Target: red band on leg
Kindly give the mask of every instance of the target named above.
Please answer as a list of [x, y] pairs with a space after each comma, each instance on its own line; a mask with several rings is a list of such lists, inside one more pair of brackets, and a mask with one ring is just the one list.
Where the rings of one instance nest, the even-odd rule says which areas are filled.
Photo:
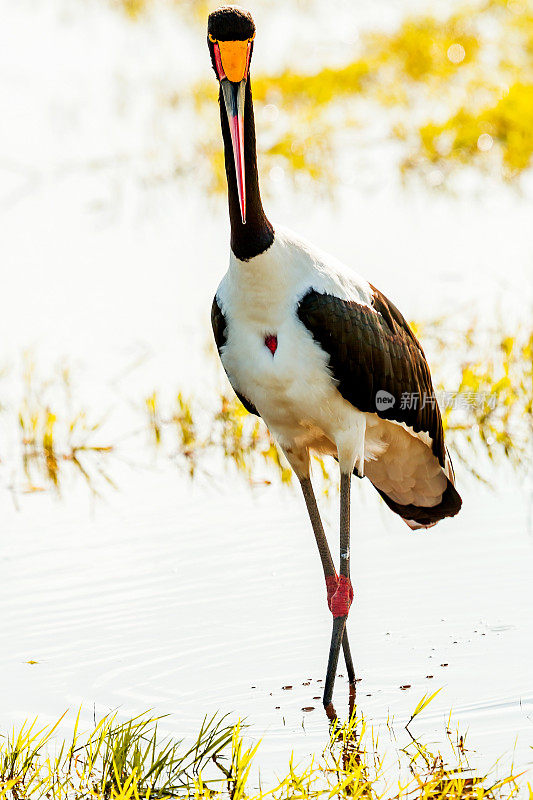
[[345, 616], [347, 616], [353, 600], [353, 590], [350, 579], [342, 575], [337, 578], [337, 588], [328, 604], [334, 618]]
[[338, 576], [335, 574], [333, 575], [326, 576], [325, 580], [327, 589], [327, 601], [328, 607], [331, 611], [331, 602], [334, 595], [337, 590]]

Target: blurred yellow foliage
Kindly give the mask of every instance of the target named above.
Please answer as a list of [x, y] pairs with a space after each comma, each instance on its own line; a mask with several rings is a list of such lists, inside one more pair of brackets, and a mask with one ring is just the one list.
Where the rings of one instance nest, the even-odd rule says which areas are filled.
[[191, 478], [195, 476], [198, 466], [207, 463], [212, 467], [213, 460], [222, 457], [224, 464], [230, 464], [251, 482], [267, 483], [279, 479], [283, 483], [290, 483], [292, 474], [269, 432], [259, 419], [247, 412], [237, 397], [221, 392], [218, 397], [218, 406], [214, 409], [207, 410], [194, 398], [188, 398], [179, 392], [174, 403], [163, 410], [158, 393], [154, 391], [145, 401], [149, 429], [152, 434], [152, 441], [157, 446], [168, 444], [169, 452], [178, 463], [185, 464]]
[[[183, 13], [188, 20], [205, 21], [212, 5], [204, 0], [167, 0], [167, 4], [173, 7], [178, 11]], [[155, 5], [154, 0], [111, 0], [112, 3], [117, 6], [130, 18], [134, 20], [147, 12]]]
[[[393, 33], [366, 33], [361, 36], [356, 58], [341, 67], [324, 66], [312, 75], [290, 68], [278, 74], [253, 74], [252, 83], [260, 131], [269, 145], [259, 149], [266, 159], [267, 187], [269, 165], [279, 164], [290, 175], [332, 185], [335, 179], [334, 157], [342, 148], [351, 147], [346, 136], [340, 140], [337, 134], [364, 128], [378, 120], [386, 138], [403, 142], [407, 150], [400, 162], [402, 174], [435, 175], [436, 165], [443, 175], [439, 185], [454, 168], [469, 164], [500, 175], [507, 180], [514, 180], [531, 165], [533, 149], [533, 0], [489, 0], [474, 5], [468, 4], [443, 19], [429, 15], [407, 19]], [[214, 188], [221, 189], [226, 185], [219, 137], [213, 137], [214, 117], [205, 108], [214, 107], [215, 87], [211, 80], [193, 88], [197, 110], [210, 124], [209, 146], [199, 145], [212, 161], [216, 177]]]
[[394, 78], [400, 80], [404, 78], [423, 83], [433, 79], [444, 80], [454, 75], [459, 65], [465, 65], [474, 61], [479, 49], [479, 42], [473, 31], [470, 14], [459, 13], [442, 22], [431, 16], [414, 19], [407, 19], [396, 33], [367, 35], [364, 41], [364, 47], [370, 54], [377, 67], [392, 66], [398, 71]]
[[[440, 324], [421, 329], [423, 341], [433, 350], [436, 362], [451, 349], [458, 350], [463, 342], [468, 349], [457, 369], [457, 382], [453, 395], [465, 401], [458, 406], [453, 403], [441, 408], [447, 443], [453, 455], [476, 477], [482, 478], [480, 467], [485, 457], [494, 462], [502, 458], [516, 467], [524, 467], [531, 463], [531, 448], [533, 441], [533, 333], [525, 327], [513, 334], [506, 333], [504, 326], [480, 343], [475, 322], [456, 339], [440, 330]], [[438, 393], [446, 388], [442, 383], [436, 386]]]
[[[468, 471], [481, 478], [488, 461], [508, 463], [522, 474], [531, 463], [533, 435], [533, 333], [525, 326], [510, 326], [499, 319], [491, 332], [474, 320], [465, 328], [463, 320], [448, 320], [446, 328], [442, 320], [410, 325], [423, 343], [435, 378], [446, 365], [452, 370], [443, 382], [435, 384], [446, 432], [446, 440], [453, 457], [463, 463]], [[89, 421], [89, 414], [77, 401], [73, 404], [71, 375], [65, 367], [49, 373], [46, 380], [27, 354], [23, 360], [20, 402], [0, 408], [5, 429], [16, 432], [18, 464], [3, 453], [2, 460], [13, 474], [21, 469], [23, 481], [13, 479], [14, 488], [28, 493], [51, 488], [59, 492], [69, 473], [80, 474], [95, 495], [103, 484], [114, 486], [109, 470], [111, 457], [118, 455], [117, 442], [102, 441], [104, 420]], [[164, 401], [156, 390], [146, 396], [142, 405], [143, 430], [148, 432], [151, 443], [187, 471], [191, 477], [231, 467], [252, 484], [290, 483], [292, 472], [262, 420], [248, 413], [227, 385], [217, 356], [213, 353], [219, 378], [226, 384], [211, 394], [216, 404], [205, 405], [200, 398], [177, 392]], [[337, 471], [331, 459], [315, 456], [314, 460], [317, 483], [326, 495], [337, 482]], [[138, 430], [119, 441], [136, 440]]]
[[364, 88], [365, 78], [369, 77], [372, 65], [370, 61], [362, 59], [337, 69], [325, 68], [312, 75], [299, 73], [289, 70], [275, 76], [268, 76], [260, 75], [253, 78], [253, 94], [256, 101], [268, 103], [282, 103], [284, 110], [288, 108], [297, 109], [306, 104], [310, 104], [314, 107], [324, 105], [344, 96], [360, 92]]
[[[93, 493], [99, 495], [98, 485], [101, 480], [110, 485], [114, 485], [101, 461], [113, 452], [112, 446], [94, 441], [101, 434], [102, 420], [89, 421], [87, 412], [83, 409], [73, 410], [69, 369], [63, 365], [45, 379], [39, 372], [30, 353], [24, 353], [21, 381], [22, 393], [16, 414], [18, 426], [22, 466], [25, 480], [24, 492], [34, 492], [50, 487], [59, 493], [68, 469], [82, 476]], [[155, 404], [155, 394], [152, 399]]]
[[465, 164], [487, 160], [495, 146], [500, 151], [503, 164], [503, 174], [507, 179], [511, 179], [531, 165], [533, 153], [533, 83], [527, 84], [518, 82], [512, 85], [509, 89], [495, 104], [477, 112], [463, 107], [442, 124], [428, 123], [420, 128], [420, 147], [417, 160], [427, 161], [444, 168], [448, 162], [455, 161]]

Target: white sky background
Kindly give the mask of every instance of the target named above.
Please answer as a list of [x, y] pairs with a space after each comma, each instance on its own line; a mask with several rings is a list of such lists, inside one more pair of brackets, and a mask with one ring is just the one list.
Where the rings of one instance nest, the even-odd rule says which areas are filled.
[[[211, 74], [204, 32], [162, 8], [134, 24], [106, 3], [86, 0], [3, 0], [0, 4], [0, 195], [2, 292], [0, 296], [0, 332], [3, 360], [17, 362], [24, 347], [32, 347], [43, 365], [65, 357], [85, 366], [85, 388], [95, 405], [107, 403], [99, 389], [139, 353], [151, 354], [135, 388], [138, 398], [159, 383], [190, 390], [203, 382], [204, 362], [198, 357], [209, 337], [210, 302], [228, 260], [228, 225], [225, 198], [209, 201], [194, 182], [195, 164], [186, 180], [152, 180], [172, 171], [174, 152], [189, 153], [198, 129], [190, 111], [180, 116], [163, 111], [160, 96]], [[47, 719], [80, 702], [136, 713], [152, 705], [164, 714], [172, 705], [193, 732], [205, 711], [231, 708], [254, 719], [276, 766], [290, 744], [304, 753], [324, 744], [324, 721], [306, 721], [312, 736], [301, 735], [300, 702], [279, 694], [281, 684], [321, 674], [329, 625], [326, 613], [319, 617], [320, 572], [302, 507], [285, 495], [263, 493], [258, 501], [201, 484], [192, 493], [169, 468], [122, 479], [123, 490], [92, 516], [78, 494], [60, 506], [41, 496], [28, 498], [20, 513], [3, 506], [3, 607], [9, 608], [3, 639], [11, 643], [2, 658], [1, 723], [41, 712]], [[424, 683], [432, 645], [450, 668], [437, 708], [441, 715], [453, 705], [473, 729], [489, 757], [512, 749], [515, 735], [521, 731], [521, 757], [528, 760], [530, 737], [531, 614], [526, 613], [532, 562], [526, 495], [505, 475], [506, 489], [492, 498], [471, 486], [456, 528], [448, 521], [422, 546], [369, 498], [359, 519], [367, 542], [362, 546], [361, 603], [353, 622], [361, 668], [370, 683], [366, 712], [383, 720], [391, 707], [401, 718], [434, 683]], [[270, 186], [267, 213], [349, 264], [390, 296], [409, 319], [462, 311], [490, 325], [497, 307], [510, 319], [530, 318], [532, 249], [530, 197], [488, 182], [457, 197], [400, 188], [395, 173], [360, 154], [362, 181], [338, 188], [335, 203], [289, 193], [284, 180]], [[253, 66], [264, 68], [340, 63], [350, 58], [359, 29], [397, 24], [405, 12], [429, 7], [426, 1], [329, 3], [323, 13], [272, 10], [267, 3], [251, 3], [258, 27]], [[200, 607], [190, 616], [186, 594], [199, 588], [193, 573], [205, 565], [209, 549], [222, 565], [214, 616]], [[296, 585], [294, 627], [285, 620], [281, 592], [290, 591], [293, 565], [306, 548]], [[246, 603], [246, 581], [260, 560], [264, 573], [257, 601]], [[201, 541], [208, 506], [212, 522], [227, 527], [228, 548], [210, 530]], [[270, 690], [287, 703], [288, 731], [273, 711]], [[234, 569], [244, 591], [235, 597], [224, 591]], [[412, 682], [417, 695], [398, 692], [398, 684]], [[43, 663], [42, 671], [27, 672], [29, 657]], [[261, 699], [255, 702], [247, 686], [260, 684]], [[217, 686], [211, 683], [210, 664], [218, 665]], [[276, 566], [280, 551], [288, 559], [280, 574]], [[431, 626], [446, 606], [438, 632]], [[390, 627], [397, 649], [385, 637]], [[445, 11], [449, 2], [430, 6]]]

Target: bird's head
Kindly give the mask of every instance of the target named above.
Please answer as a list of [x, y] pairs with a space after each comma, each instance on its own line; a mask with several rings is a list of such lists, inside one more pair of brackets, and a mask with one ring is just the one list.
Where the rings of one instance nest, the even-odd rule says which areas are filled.
[[208, 45], [214, 70], [220, 85], [230, 129], [242, 222], [246, 223], [246, 206], [244, 144], [244, 117], [245, 95], [255, 34], [255, 25], [249, 12], [237, 6], [224, 6], [209, 14], [208, 23]]

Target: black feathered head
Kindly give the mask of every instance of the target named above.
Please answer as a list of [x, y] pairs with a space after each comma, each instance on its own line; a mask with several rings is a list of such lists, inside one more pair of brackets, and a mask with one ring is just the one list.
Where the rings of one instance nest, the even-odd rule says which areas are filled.
[[244, 148], [244, 118], [245, 90], [248, 77], [255, 33], [255, 25], [249, 12], [237, 6], [224, 6], [209, 14], [208, 23], [208, 45], [214, 71], [219, 81], [228, 118], [233, 150], [242, 223], [246, 222], [246, 206]]

